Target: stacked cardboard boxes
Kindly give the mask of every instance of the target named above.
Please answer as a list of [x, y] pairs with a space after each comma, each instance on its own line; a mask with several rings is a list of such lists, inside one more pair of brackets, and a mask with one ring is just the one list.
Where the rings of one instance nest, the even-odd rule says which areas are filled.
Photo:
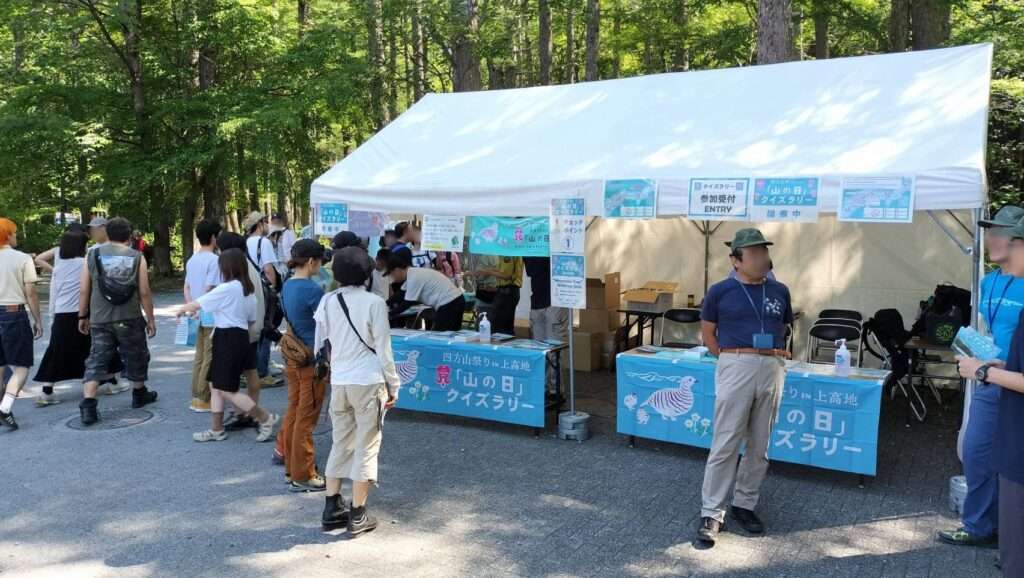
[[591, 278], [586, 279], [587, 309], [577, 312], [577, 328], [574, 334], [574, 368], [580, 371], [597, 371], [603, 367], [604, 345], [621, 325], [620, 305], [621, 277], [620, 273], [609, 273], [603, 279]]

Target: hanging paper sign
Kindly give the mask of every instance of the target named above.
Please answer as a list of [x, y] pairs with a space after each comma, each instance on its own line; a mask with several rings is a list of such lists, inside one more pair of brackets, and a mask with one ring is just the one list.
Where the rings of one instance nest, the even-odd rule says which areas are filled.
[[608, 218], [625, 218], [640, 219], [656, 217], [657, 199], [657, 182], [651, 179], [630, 179], [626, 180], [609, 180], [604, 183], [604, 210], [603, 217]]
[[427, 251], [448, 252], [454, 252], [461, 253], [463, 250], [465, 230], [465, 217], [424, 215], [422, 238], [422, 248]]
[[340, 232], [348, 229], [349, 216], [348, 205], [343, 203], [326, 203], [316, 205], [316, 219], [314, 233], [318, 235], [323, 235], [332, 236]]
[[585, 250], [585, 200], [581, 198], [574, 198], [570, 199], [555, 199], [551, 201], [550, 221], [550, 252], [564, 254], [583, 255]]
[[748, 220], [749, 186], [749, 179], [741, 178], [691, 178], [689, 196], [689, 211], [688, 215], [690, 219], [716, 220]]
[[369, 238], [381, 236], [385, 230], [390, 216], [386, 213], [378, 212], [356, 211], [349, 212], [349, 230], [362, 238]]
[[755, 221], [807, 222], [814, 222], [818, 220], [819, 178], [767, 178], [765, 179], [755, 179], [753, 201], [751, 207], [751, 218]]
[[581, 255], [568, 255], [559, 254], [551, 256], [551, 306], [575, 309], [586, 309], [585, 257]]
[[547, 217], [472, 217], [469, 251], [476, 254], [506, 256], [549, 256], [549, 226]]
[[878, 177], [849, 177], [843, 179], [840, 198], [839, 221], [889, 223], [912, 223], [915, 191], [915, 179], [911, 176], [880, 176]]

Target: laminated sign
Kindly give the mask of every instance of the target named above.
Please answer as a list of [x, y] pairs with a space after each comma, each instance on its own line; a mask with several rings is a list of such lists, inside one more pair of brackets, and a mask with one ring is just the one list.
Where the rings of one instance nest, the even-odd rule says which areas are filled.
[[754, 194], [750, 217], [755, 221], [804, 222], [814, 222], [818, 220], [819, 178], [760, 178], [754, 180]]
[[555, 199], [551, 201], [549, 222], [551, 227], [550, 244], [551, 304], [555, 307], [562, 307], [574, 309], [586, 309], [585, 250], [585, 201], [582, 197], [569, 199]]
[[316, 205], [316, 217], [314, 231], [315, 234], [320, 235], [332, 236], [342, 231], [348, 230], [349, 216], [348, 205], [343, 203], [325, 203]]
[[749, 179], [743, 178], [695, 178], [690, 181], [689, 206], [688, 215], [690, 219], [707, 220], [749, 220]]
[[450, 252], [462, 253], [463, 249], [465, 232], [465, 217], [425, 215], [422, 234], [422, 248], [427, 251]]

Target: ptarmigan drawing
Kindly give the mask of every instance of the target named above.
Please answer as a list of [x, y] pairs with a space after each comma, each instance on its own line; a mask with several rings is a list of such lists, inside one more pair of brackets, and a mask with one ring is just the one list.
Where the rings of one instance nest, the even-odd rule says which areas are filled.
[[663, 419], [675, 421], [677, 417], [684, 415], [690, 410], [694, 403], [692, 388], [696, 381], [692, 376], [685, 376], [678, 387], [661, 389], [653, 393], [640, 407], [649, 406], [660, 414]]
[[395, 363], [396, 369], [401, 381], [401, 385], [405, 385], [413, 381], [416, 377], [418, 370], [417, 360], [421, 352], [413, 350], [408, 352], [404, 361]]

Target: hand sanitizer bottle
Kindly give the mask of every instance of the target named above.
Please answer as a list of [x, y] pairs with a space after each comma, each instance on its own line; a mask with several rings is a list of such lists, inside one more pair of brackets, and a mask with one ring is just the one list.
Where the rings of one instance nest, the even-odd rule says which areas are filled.
[[491, 343], [491, 324], [487, 317], [487, 313], [482, 313], [482, 317], [479, 323], [479, 340], [483, 343]]
[[835, 375], [839, 377], [849, 377], [851, 366], [851, 360], [850, 353], [846, 346], [846, 339], [840, 339], [835, 342], [838, 347], [835, 353]]

